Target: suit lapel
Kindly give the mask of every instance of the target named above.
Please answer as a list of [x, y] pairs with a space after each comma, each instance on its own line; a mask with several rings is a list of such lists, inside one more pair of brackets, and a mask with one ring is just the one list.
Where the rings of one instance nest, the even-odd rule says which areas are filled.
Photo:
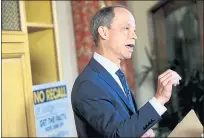
[[132, 99], [136, 113], [138, 111], [136, 102], [133, 94], [131, 90]]
[[105, 81], [119, 96], [121, 99], [130, 110], [134, 113], [134, 112], [131, 107], [128, 100], [124, 94], [124, 93], [118, 84], [115, 80], [105, 68], [93, 58], [92, 58], [89, 64], [94, 70], [95, 71], [99, 73], [99, 77]]

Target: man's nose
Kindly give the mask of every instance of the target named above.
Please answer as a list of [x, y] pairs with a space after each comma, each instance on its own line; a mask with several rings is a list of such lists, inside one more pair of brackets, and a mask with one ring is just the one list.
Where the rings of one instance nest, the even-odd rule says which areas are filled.
[[137, 38], [136, 32], [134, 30], [131, 34], [131, 39], [132, 39], [136, 40]]

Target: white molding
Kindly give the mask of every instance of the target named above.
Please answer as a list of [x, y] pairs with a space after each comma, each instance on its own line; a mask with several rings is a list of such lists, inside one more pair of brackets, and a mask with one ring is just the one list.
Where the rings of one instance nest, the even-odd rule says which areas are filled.
[[78, 75], [77, 59], [76, 52], [75, 38], [73, 25], [73, 21], [71, 5], [71, 1], [56, 1], [56, 8], [58, 29], [59, 41], [60, 54], [58, 55], [61, 55], [61, 65], [63, 73], [63, 82], [67, 83], [67, 87], [69, 95], [68, 95], [70, 99], [69, 105], [68, 105], [70, 109], [70, 113], [72, 113], [71, 117], [70, 121], [71, 120], [70, 124], [72, 127], [72, 132], [70, 132], [69, 136], [72, 137], [77, 137], [76, 129], [75, 124], [74, 117], [71, 105], [71, 91], [75, 80]]

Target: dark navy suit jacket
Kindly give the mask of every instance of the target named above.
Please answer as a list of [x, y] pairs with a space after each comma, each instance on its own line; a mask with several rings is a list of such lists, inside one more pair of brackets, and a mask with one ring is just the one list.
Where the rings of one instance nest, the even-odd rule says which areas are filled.
[[142, 107], [141, 109], [137, 110], [135, 101], [132, 95], [132, 97], [134, 102], [136, 113], [133, 112], [122, 90], [118, 84], [104, 67], [93, 58], [92, 58], [90, 62], [76, 80], [73, 87], [71, 96], [72, 106], [74, 113], [75, 121], [77, 132], [79, 137], [141, 137], [144, 133], [161, 119], [159, 115], [149, 102]]

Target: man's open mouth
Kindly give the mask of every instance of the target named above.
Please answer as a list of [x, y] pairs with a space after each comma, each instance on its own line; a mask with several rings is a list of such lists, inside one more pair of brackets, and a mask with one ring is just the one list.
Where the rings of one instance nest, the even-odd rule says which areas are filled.
[[133, 48], [134, 46], [134, 44], [129, 44], [125, 45], [126, 47]]

